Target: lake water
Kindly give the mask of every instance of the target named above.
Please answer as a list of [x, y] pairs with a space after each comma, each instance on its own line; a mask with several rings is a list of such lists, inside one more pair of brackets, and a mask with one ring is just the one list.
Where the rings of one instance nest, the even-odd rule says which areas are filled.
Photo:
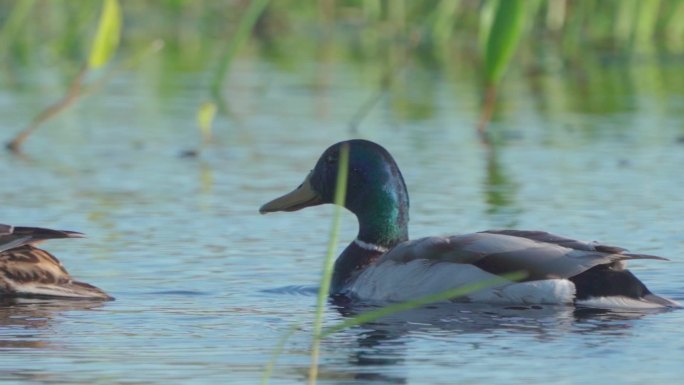
[[[202, 74], [178, 72], [160, 81], [149, 68], [120, 73], [111, 84], [44, 126], [27, 143], [23, 158], [0, 152], [2, 222], [76, 230], [87, 233], [88, 239], [49, 242], [45, 247], [57, 255], [75, 277], [99, 286], [117, 298], [115, 302], [59, 301], [28, 301], [0, 304], [0, 381], [4, 384], [257, 384], [280, 343], [292, 330], [274, 367], [270, 384], [303, 383], [307, 377], [315, 296], [333, 212], [331, 206], [260, 216], [259, 205], [297, 186], [328, 144], [357, 136], [380, 142], [393, 154], [402, 169], [411, 195], [411, 237], [507, 227], [545, 230], [581, 239], [596, 240], [670, 258], [670, 262], [634, 261], [631, 269], [655, 292], [684, 302], [684, 176], [684, 88], [669, 89], [665, 80], [682, 66], [663, 68], [661, 83], [640, 82], [640, 67], [601, 69], [593, 79], [599, 84], [584, 90], [563, 72], [540, 75], [528, 82], [520, 73], [511, 74], [501, 94], [501, 106], [491, 127], [497, 138], [491, 153], [480, 145], [474, 132], [479, 92], [467, 73], [454, 78], [419, 67], [400, 76], [399, 92], [381, 98], [353, 135], [346, 124], [374, 90], [360, 69], [342, 64], [285, 70], [257, 62], [239, 61], [226, 90], [230, 114], [215, 121], [216, 140], [195, 159], [178, 156], [200, 143], [193, 116], [207, 92]], [[680, 383], [684, 372], [683, 311], [651, 313], [577, 311], [567, 307], [519, 309], [480, 305], [442, 304], [389, 316], [374, 323], [341, 331], [323, 340], [319, 384], [417, 384]], [[20, 77], [22, 86], [0, 90], [3, 141], [28, 122], [38, 108], [56, 100], [65, 87], [56, 73], [35, 70]], [[324, 323], [330, 326], [366, 309], [328, 304]], [[355, 236], [356, 222], [348, 212], [343, 218], [339, 250]], [[621, 87], [629, 76], [631, 87]]]

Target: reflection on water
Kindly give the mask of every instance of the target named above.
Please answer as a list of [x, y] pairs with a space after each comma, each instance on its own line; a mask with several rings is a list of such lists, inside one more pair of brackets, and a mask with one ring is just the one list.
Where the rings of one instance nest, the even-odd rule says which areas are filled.
[[[386, 316], [378, 320], [341, 332], [345, 337], [333, 337], [327, 346], [333, 346], [353, 337], [355, 341], [352, 347], [345, 347], [349, 352], [347, 358], [348, 367], [322, 366], [321, 377], [337, 385], [352, 379], [376, 383], [403, 384], [412, 382], [400, 373], [406, 370], [407, 364], [422, 353], [415, 346], [416, 337], [437, 343], [446, 341], [450, 344], [459, 344], [467, 350], [486, 350], [488, 345], [498, 345], [498, 341], [517, 339], [516, 335], [521, 335], [529, 343], [555, 345], [561, 340], [590, 334], [600, 338], [626, 338], [632, 333], [634, 322], [646, 316], [664, 312], [660, 311], [617, 311], [556, 306], [514, 306], [506, 307], [482, 304], [441, 303]], [[344, 317], [354, 316], [378, 307], [359, 304], [347, 304], [335, 307]], [[460, 356], [451, 362], [457, 366], [466, 365]], [[548, 350], [542, 345], [538, 345], [539, 350]]]
[[103, 307], [103, 301], [79, 300], [39, 299], [9, 298], [0, 298], [0, 350], [20, 348], [53, 348], [46, 333], [54, 327], [53, 323], [62, 313], [72, 311], [83, 311]]
[[486, 169], [486, 177], [483, 189], [485, 193], [485, 200], [488, 206], [486, 212], [493, 217], [501, 218], [506, 222], [497, 225], [497, 227], [506, 228], [512, 228], [517, 226], [516, 217], [520, 210], [515, 207], [516, 200], [515, 199], [517, 187], [515, 182], [508, 176], [500, 160], [497, 155], [499, 143], [491, 143], [486, 149], [487, 156]]
[[[421, 308], [386, 316], [376, 321], [364, 324], [362, 329], [371, 329], [389, 339], [400, 338], [403, 334], [418, 332], [422, 330], [438, 330], [455, 334], [482, 333], [527, 333], [543, 339], [558, 333], [569, 333], [590, 331], [594, 332], [611, 331], [628, 328], [629, 322], [645, 316], [665, 312], [669, 310], [651, 311], [592, 309], [556, 305], [510, 306], [499, 306], [484, 304], [438, 303]], [[362, 305], [356, 306], [337, 307], [337, 310], [346, 317], [353, 316], [377, 308]]]

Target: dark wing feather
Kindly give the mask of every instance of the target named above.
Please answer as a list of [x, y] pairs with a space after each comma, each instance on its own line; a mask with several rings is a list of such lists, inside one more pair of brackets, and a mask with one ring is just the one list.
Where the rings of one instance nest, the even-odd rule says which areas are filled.
[[525, 238], [538, 242], [555, 244], [561, 246], [577, 250], [592, 251], [597, 251], [595, 246], [599, 246], [605, 248], [605, 252], [616, 253], [626, 251], [625, 249], [617, 247], [597, 244], [592, 242], [579, 241], [579, 240], [563, 237], [542, 231], [514, 230], [504, 229], [506, 230], [488, 230], [480, 232], [481, 233], [506, 235], [511, 236]]
[[34, 227], [15, 227], [8, 225], [0, 224], [0, 252], [8, 250], [25, 245], [31, 245], [43, 241], [51, 239], [68, 238], [80, 238], [84, 237], [84, 234], [78, 232]]
[[502, 274], [518, 271], [525, 271], [528, 275], [527, 280], [534, 280], [572, 277], [598, 265], [613, 265], [617, 267], [620, 261], [632, 259], [665, 259], [660, 257], [638, 254], [624, 253], [624, 249], [566, 238], [543, 232], [532, 231], [502, 230], [443, 237], [429, 237], [402, 243], [391, 250], [377, 262], [391, 261], [405, 263], [418, 259], [434, 263], [445, 262], [471, 264], [493, 274]]
[[653, 255], [637, 253], [626, 253], [627, 249], [621, 247], [602, 244], [594, 241], [589, 242], [563, 237], [546, 232], [540, 231], [514, 230], [487, 230], [479, 233], [498, 234], [526, 238], [535, 241], [545, 243], [550, 243], [576, 250], [593, 251], [610, 254], [620, 254], [626, 257], [622, 259], [649, 259], [669, 261], [669, 259], [662, 257]]

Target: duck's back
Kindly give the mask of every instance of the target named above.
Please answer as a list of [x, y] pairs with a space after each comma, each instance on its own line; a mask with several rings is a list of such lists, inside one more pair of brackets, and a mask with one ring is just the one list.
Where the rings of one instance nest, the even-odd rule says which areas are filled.
[[530, 231], [501, 230], [443, 237], [428, 237], [401, 243], [388, 252], [374, 264], [368, 267], [347, 286], [346, 291], [352, 296], [368, 300], [391, 301], [401, 301], [413, 299], [476, 283], [493, 280], [498, 276], [509, 273], [522, 272], [526, 277], [518, 282], [509, 282], [468, 294], [460, 299], [479, 302], [537, 304], [545, 303], [580, 304], [614, 307], [651, 307], [676, 306], [674, 302], [655, 296], [630, 272], [624, 269], [624, 261], [630, 259], [664, 259], [656, 256], [627, 253], [625, 249], [592, 242], [584, 242], [543, 232]]

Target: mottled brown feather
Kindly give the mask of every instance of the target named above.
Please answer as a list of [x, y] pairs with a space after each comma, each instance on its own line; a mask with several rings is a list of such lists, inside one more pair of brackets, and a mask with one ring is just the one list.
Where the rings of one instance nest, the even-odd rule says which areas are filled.
[[85, 298], [112, 299], [106, 293], [92, 285], [82, 282], [74, 281], [58, 259], [49, 252], [34, 246], [39, 242], [50, 239], [63, 238], [81, 238], [83, 234], [76, 232], [30, 227], [16, 227], [0, 224], [0, 296], [45, 296]]
[[4, 251], [0, 255], [0, 280], [4, 281], [9, 280], [21, 283], [25, 283], [31, 281], [43, 284], [49, 284], [70, 283], [72, 279], [59, 260], [48, 252], [39, 248], [28, 245], [25, 245], [20, 247]]

